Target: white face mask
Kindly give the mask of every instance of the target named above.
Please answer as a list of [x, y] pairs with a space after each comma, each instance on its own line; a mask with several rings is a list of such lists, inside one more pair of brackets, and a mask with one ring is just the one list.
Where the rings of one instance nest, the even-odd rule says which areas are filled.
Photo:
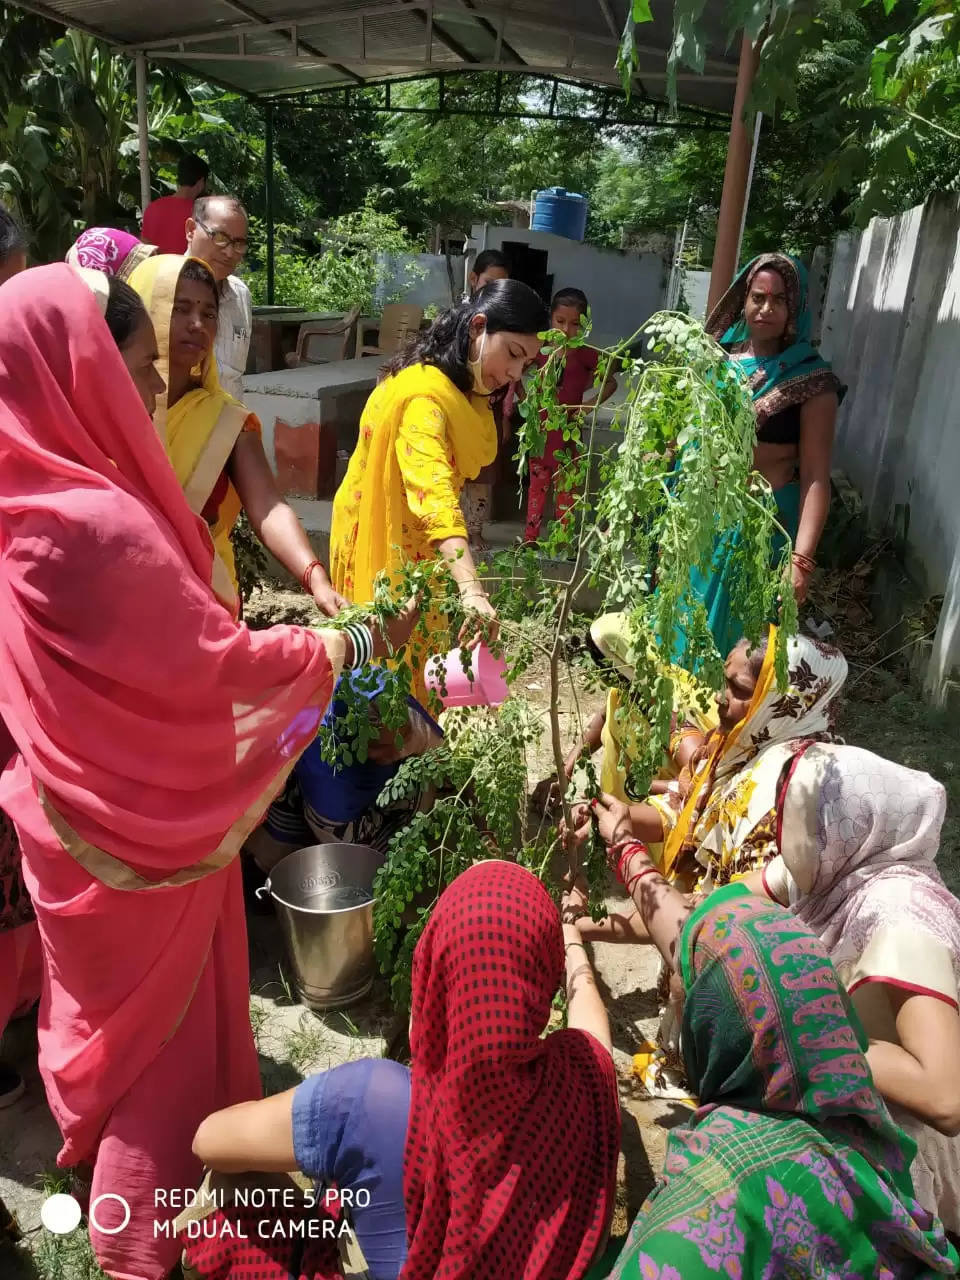
[[486, 397], [492, 395], [492, 389], [484, 386], [482, 375], [482, 360], [487, 334], [485, 326], [480, 341], [477, 358], [473, 360], [468, 358], [467, 366], [472, 378], [473, 390], [475, 394]]

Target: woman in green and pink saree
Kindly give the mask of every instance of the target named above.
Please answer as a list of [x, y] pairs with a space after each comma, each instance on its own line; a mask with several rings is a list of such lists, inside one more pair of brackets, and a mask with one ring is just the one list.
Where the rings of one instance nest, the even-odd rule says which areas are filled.
[[600, 824], [655, 943], [682, 980], [685, 992], [681, 1049], [700, 1104], [688, 1123], [670, 1131], [663, 1174], [638, 1216], [612, 1275], [627, 1280], [697, 1280], [697, 1276], [771, 1280], [896, 1278], [956, 1274], [958, 1258], [939, 1221], [916, 1202], [909, 1173], [915, 1144], [894, 1124], [876, 1090], [863, 1052], [867, 1043], [822, 943], [790, 913], [734, 883], [716, 891], [691, 912], [687, 900], [664, 881], [639, 844], [617, 841], [617, 811], [603, 815]]

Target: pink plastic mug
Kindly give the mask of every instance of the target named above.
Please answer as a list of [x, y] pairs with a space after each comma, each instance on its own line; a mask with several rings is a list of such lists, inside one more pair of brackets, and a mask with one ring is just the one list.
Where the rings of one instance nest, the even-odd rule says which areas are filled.
[[[464, 669], [459, 648], [445, 655], [434, 655], [427, 660], [425, 675], [427, 687], [440, 697], [445, 707], [498, 706], [506, 699], [508, 692], [505, 676], [507, 668], [503, 658], [495, 658], [484, 643], [472, 652], [470, 676]], [[439, 675], [445, 669], [446, 696], [441, 693]]]

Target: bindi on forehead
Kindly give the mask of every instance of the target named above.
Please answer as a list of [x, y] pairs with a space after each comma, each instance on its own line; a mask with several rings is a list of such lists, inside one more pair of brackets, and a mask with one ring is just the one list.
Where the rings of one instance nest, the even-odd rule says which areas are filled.
[[778, 299], [786, 299], [786, 287], [784, 282], [773, 273], [760, 272], [750, 284], [751, 293], [763, 296], [772, 296]]

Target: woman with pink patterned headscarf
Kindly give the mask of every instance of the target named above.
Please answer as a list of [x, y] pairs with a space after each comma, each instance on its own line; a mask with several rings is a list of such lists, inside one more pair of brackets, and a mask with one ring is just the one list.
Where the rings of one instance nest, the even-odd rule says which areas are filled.
[[114, 276], [126, 280], [138, 264], [156, 253], [156, 246], [144, 243], [131, 233], [119, 229], [96, 227], [85, 230], [66, 254], [66, 260], [70, 265], [99, 271], [109, 276]]
[[857, 747], [814, 742], [795, 760], [781, 793], [778, 817], [779, 854], [763, 871], [765, 891], [795, 912], [824, 942], [871, 1040], [867, 1056], [876, 1084], [898, 1122], [918, 1142], [913, 1174], [918, 1199], [956, 1233], [960, 1227], [960, 1044], [960, 903], [946, 886], [935, 865], [946, 802], [944, 787], [930, 776], [893, 763]]

